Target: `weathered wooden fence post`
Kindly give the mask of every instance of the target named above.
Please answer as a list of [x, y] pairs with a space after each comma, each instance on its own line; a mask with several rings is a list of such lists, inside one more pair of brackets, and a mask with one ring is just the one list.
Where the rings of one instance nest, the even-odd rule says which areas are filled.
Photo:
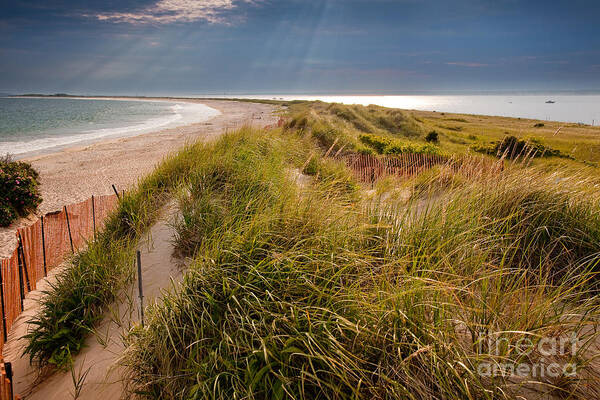
[[93, 233], [94, 241], [96, 238], [96, 225], [95, 206], [95, 200], [94, 195], [91, 196], [92, 210], [93, 229]]
[[45, 228], [44, 221], [44, 217], [42, 214], [41, 219], [41, 234], [42, 246], [43, 264], [44, 276], [47, 276], [47, 266], [46, 253], [45, 238], [45, 234], [44, 230]]
[[[4, 363], [5, 372], [6, 376], [10, 383], [10, 396], [11, 400], [15, 398], [14, 394], [13, 379], [13, 373], [12, 364], [9, 362], [5, 362], [7, 363]], [[18, 395], [17, 398], [21, 398]]]
[[22, 264], [23, 269], [26, 282], [27, 290], [28, 292], [31, 291], [31, 287], [30, 283], [29, 276], [27, 269], [27, 265], [25, 259], [24, 248], [21, 234], [19, 233], [19, 249], [21, 254]]
[[73, 254], [74, 252], [74, 248], [71, 231], [70, 224], [69, 216], [68, 211], [66, 206], [64, 206], [64, 210], [66, 218], [67, 225], [69, 238], [71, 248]]
[[114, 184], [112, 184], [112, 188], [116, 195], [119, 201], [121, 198]]
[[4, 284], [2, 270], [2, 265], [0, 262], [0, 301], [2, 314], [3, 334], [4, 342], [8, 341], [7, 340], [7, 332], [6, 313], [4, 299]]
[[24, 309], [23, 298], [24, 300], [24, 284], [23, 279], [22, 264], [20, 248], [20, 244], [19, 247], [17, 251], [18, 267], [19, 283], [19, 289], [20, 299], [21, 311], [25, 310]]
[[140, 302], [140, 314], [141, 324], [143, 328], [144, 326], [144, 315], [143, 292], [142, 274], [141, 261], [141, 252], [138, 250], [136, 253], [137, 259], [138, 281], [139, 298]]

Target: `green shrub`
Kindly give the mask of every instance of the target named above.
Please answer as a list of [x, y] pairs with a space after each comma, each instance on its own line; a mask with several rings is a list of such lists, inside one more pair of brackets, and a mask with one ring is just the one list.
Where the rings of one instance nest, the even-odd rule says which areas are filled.
[[311, 159], [305, 167], [302, 173], [311, 176], [315, 176], [317, 173], [319, 168], [318, 163], [319, 162], [313, 156]]
[[366, 145], [374, 149], [379, 154], [402, 154], [406, 153], [421, 154], [440, 154], [440, 151], [438, 147], [430, 143], [424, 144], [412, 142], [406, 142], [370, 134], [364, 134], [359, 136], [359, 140]]
[[543, 144], [539, 138], [528, 138], [520, 139], [514, 136], [510, 135], [505, 137], [502, 141], [494, 142], [490, 145], [475, 145], [471, 147], [474, 151], [500, 157], [505, 156], [506, 158], [513, 159], [521, 157], [529, 157], [533, 158], [544, 157], [551, 157], [572, 158], [571, 156], [564, 154], [559, 150], [553, 149]]
[[374, 149], [377, 153], [382, 154], [384, 153], [386, 148], [392, 144], [390, 139], [374, 135], [359, 135], [359, 139], [361, 142]]
[[439, 135], [435, 130], [428, 133], [425, 138], [426, 141], [432, 143], [438, 143], [439, 141]]
[[10, 225], [18, 216], [16, 213], [15, 209], [11, 206], [7, 204], [0, 204], [0, 226], [4, 227]]
[[439, 154], [441, 153], [438, 147], [432, 144], [401, 143], [395, 142], [389, 146], [385, 149], [384, 154]]
[[38, 187], [38, 173], [34, 170], [30, 164], [23, 162], [10, 160], [10, 158], [6, 157], [0, 161], [0, 226], [9, 226], [16, 218], [25, 216], [36, 210], [41, 200]]

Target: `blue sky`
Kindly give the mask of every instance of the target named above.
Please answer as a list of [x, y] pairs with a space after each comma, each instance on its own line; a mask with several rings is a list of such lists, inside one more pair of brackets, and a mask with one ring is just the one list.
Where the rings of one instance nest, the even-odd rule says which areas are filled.
[[356, 93], [385, 94], [414, 92], [528, 90], [600, 90], [600, 2], [588, 0], [177, 0], [13, 0], [0, 4], [0, 92], [63, 92], [85, 94], [191, 95], [209, 93]]

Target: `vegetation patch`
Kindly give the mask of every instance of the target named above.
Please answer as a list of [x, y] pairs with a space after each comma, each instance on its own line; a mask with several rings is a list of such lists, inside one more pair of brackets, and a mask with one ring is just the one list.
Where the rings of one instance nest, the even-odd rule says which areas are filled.
[[346, 167], [345, 163], [341, 160], [336, 160], [331, 158], [315, 157], [311, 157], [310, 161], [307, 163], [302, 172], [307, 175], [315, 177], [318, 184], [327, 187], [338, 194], [347, 196], [349, 201], [355, 201], [359, 196], [359, 186]]
[[371, 147], [367, 146], [359, 139], [360, 135], [368, 134], [383, 137], [391, 140], [401, 138], [405, 142], [417, 144], [424, 144], [422, 123], [406, 112], [372, 105], [368, 107], [357, 105], [329, 104], [318, 102], [295, 104], [290, 106], [291, 120], [286, 124], [286, 128], [295, 130], [310, 131], [323, 147], [327, 148], [335, 142], [347, 152], [372, 153]]
[[383, 131], [395, 135], [399, 135], [407, 137], [418, 137], [421, 133], [421, 128], [419, 123], [409, 115], [402, 111], [397, 109], [392, 109], [371, 105], [367, 107], [356, 105], [351, 106], [339, 104], [331, 104], [327, 110], [330, 113], [345, 121], [349, 122], [356, 130], [366, 133], [375, 133], [379, 131]]
[[432, 143], [439, 143], [439, 134], [434, 130], [428, 133], [425, 138], [426, 141]]
[[520, 139], [514, 136], [507, 136], [501, 141], [495, 142], [490, 145], [476, 145], [471, 148], [478, 152], [499, 157], [505, 157], [509, 159], [521, 158], [525, 157], [529, 158], [546, 157], [550, 157], [573, 158], [570, 156], [565, 154], [560, 151], [544, 145], [540, 140], [536, 138]]
[[362, 134], [359, 137], [361, 142], [373, 149], [380, 154], [404, 154], [408, 153], [419, 154], [441, 154], [440, 148], [430, 143], [424, 144], [405, 142], [398, 140], [374, 135]]
[[18, 161], [14, 161], [8, 156], [0, 158], [0, 226], [4, 227], [9, 225], [15, 220], [20, 217], [25, 217], [30, 213], [36, 211], [37, 207], [41, 202], [41, 197], [39, 191], [38, 173], [29, 163]]

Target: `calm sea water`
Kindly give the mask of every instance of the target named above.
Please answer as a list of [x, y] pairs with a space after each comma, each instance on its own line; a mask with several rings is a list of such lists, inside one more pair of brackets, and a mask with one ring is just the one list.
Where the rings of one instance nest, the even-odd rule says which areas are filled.
[[218, 111], [200, 104], [160, 101], [137, 101], [96, 99], [36, 98], [0, 98], [0, 154], [10, 153], [17, 156], [37, 153], [109, 137], [117, 137], [137, 135], [155, 130], [204, 121], [218, 114]]
[[[600, 125], [600, 95], [567, 95], [563, 94], [525, 95], [415, 95], [381, 96], [303, 95], [275, 94], [273, 95], [247, 95], [239, 96], [227, 95], [231, 97], [296, 100], [319, 100], [327, 102], [335, 102], [347, 104], [360, 104], [365, 105], [374, 104], [394, 108], [455, 113], [502, 116], [579, 123]], [[551, 100], [555, 103], [545, 103]]]

